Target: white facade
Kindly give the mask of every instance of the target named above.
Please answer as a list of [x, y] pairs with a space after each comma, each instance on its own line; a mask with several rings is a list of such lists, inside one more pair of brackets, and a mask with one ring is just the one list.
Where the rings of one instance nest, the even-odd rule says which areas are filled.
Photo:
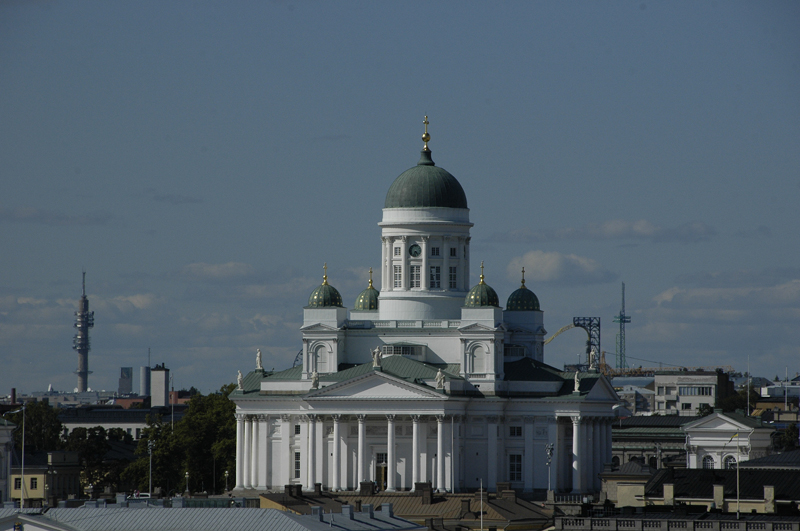
[[[564, 373], [543, 363], [544, 318], [537, 299], [524, 285], [509, 298], [509, 307], [501, 310], [495, 293], [483, 280], [470, 291], [470, 221], [465, 196], [455, 178], [433, 165], [427, 146], [419, 165], [401, 175], [389, 191], [380, 226], [381, 288], [377, 306], [349, 310], [335, 303], [339, 294], [324, 280], [305, 307], [302, 334], [303, 365], [271, 375], [259, 369], [249, 373], [230, 397], [237, 403], [237, 489], [279, 489], [288, 484], [301, 484], [310, 491], [316, 482], [331, 490], [354, 490], [364, 481], [372, 481], [386, 491], [411, 490], [417, 482], [429, 481], [440, 491], [462, 491], [483, 485], [492, 491], [500, 481], [522, 490], [545, 489], [579, 492], [599, 491], [603, 463], [610, 461], [612, 407], [619, 399], [605, 378], [597, 373]], [[553, 449], [551, 465], [547, 458], [548, 445]]]
[[725, 469], [734, 467], [739, 463], [768, 455], [771, 444], [771, 435], [775, 428], [761, 425], [759, 421], [740, 415], [717, 412], [682, 426], [686, 436], [687, 460], [687, 468]]

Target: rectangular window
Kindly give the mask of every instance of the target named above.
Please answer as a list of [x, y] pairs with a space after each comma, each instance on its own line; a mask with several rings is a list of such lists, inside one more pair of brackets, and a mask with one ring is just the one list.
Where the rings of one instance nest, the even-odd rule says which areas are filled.
[[14, 489], [16, 490], [20, 490], [21, 488], [21, 477], [20, 479], [19, 477], [14, 479]]
[[394, 247], [394, 256], [401, 256], [401, 247]]
[[141, 438], [141, 428], [136, 428], [135, 435], [135, 437], [137, 440]]
[[384, 356], [396, 355], [407, 356], [422, 356], [424, 353], [425, 346], [403, 345], [383, 345], [381, 348]]
[[402, 266], [398, 265], [394, 265], [394, 288], [402, 288]]
[[128, 435], [132, 435], [132, 429], [127, 427], [126, 432]]
[[449, 269], [449, 288], [452, 289], [457, 289], [457, 267], [455, 266], [450, 266]]
[[410, 287], [413, 288], [420, 288], [420, 266], [411, 266], [411, 277], [410, 282], [411, 280]]
[[665, 388], [660, 386], [658, 389], [657, 394], [660, 395], [664, 395]]
[[294, 425], [294, 434], [296, 435], [300, 435], [301, 431], [301, 427], [299, 424], [295, 424], [297, 425]]
[[692, 408], [692, 404], [690, 403], [682, 403], [681, 405], [681, 409], [684, 410], [691, 410]]
[[30, 479], [30, 487], [32, 490], [38, 488], [38, 478], [33, 477], [33, 478]]
[[432, 247], [431, 250], [431, 256], [436, 256], [436, 257], [440, 256], [440, 248], [438, 247]]
[[457, 257], [457, 248], [451, 247], [450, 250], [450, 257]]
[[300, 478], [300, 474], [301, 462], [300, 452], [295, 452], [294, 455], [294, 476], [295, 480]]
[[522, 437], [522, 426], [510, 426], [509, 429], [509, 436], [512, 437]]
[[441, 266], [430, 266], [430, 288], [441, 288]]
[[522, 454], [509, 454], [509, 481], [514, 482], [518, 482], [522, 481]]

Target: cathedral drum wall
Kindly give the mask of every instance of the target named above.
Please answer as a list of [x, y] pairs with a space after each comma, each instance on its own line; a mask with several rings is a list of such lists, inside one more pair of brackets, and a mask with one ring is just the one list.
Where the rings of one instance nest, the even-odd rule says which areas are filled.
[[454, 296], [437, 296], [418, 297], [416, 292], [411, 291], [404, 294], [415, 298], [395, 298], [390, 295], [382, 294], [380, 301], [380, 320], [459, 320], [464, 299], [462, 295]]

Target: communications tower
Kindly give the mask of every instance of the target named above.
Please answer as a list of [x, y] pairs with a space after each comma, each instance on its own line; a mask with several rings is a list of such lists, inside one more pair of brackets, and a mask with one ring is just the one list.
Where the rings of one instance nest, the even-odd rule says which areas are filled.
[[91, 371], [88, 370], [88, 355], [90, 348], [89, 329], [94, 326], [94, 312], [89, 312], [89, 303], [86, 296], [85, 285], [85, 272], [84, 270], [82, 282], [82, 296], [79, 302], [78, 309], [75, 313], [75, 321], [74, 326], [77, 330], [73, 340], [73, 349], [78, 352], [78, 368], [75, 372], [78, 376], [77, 392], [86, 392], [88, 376]]
[[621, 309], [619, 315], [613, 317], [613, 323], [620, 323], [620, 330], [617, 337], [616, 368], [628, 368], [625, 351], [625, 324], [631, 322], [631, 318], [625, 313], [625, 285], [623, 281], [621, 291], [622, 295], [621, 304]]

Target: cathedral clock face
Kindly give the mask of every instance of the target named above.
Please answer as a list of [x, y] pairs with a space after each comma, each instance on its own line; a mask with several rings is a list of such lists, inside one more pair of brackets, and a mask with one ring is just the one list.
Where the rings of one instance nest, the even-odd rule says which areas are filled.
[[409, 247], [409, 254], [413, 257], [418, 257], [421, 253], [421, 249], [419, 245], [415, 244], [414, 244]]

